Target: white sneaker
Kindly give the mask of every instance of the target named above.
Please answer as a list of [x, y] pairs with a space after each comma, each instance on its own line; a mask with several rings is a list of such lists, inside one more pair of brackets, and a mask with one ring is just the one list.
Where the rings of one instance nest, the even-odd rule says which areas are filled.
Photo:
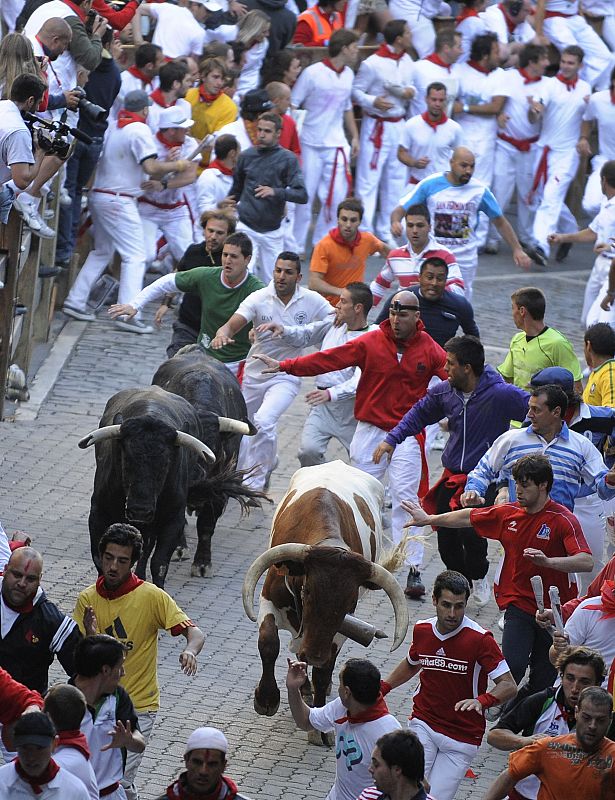
[[505, 621], [504, 618], [504, 614], [502, 614], [498, 620], [498, 622], [497, 624], [499, 629], [502, 631], [504, 630]]
[[449, 433], [440, 429], [436, 434], [431, 445], [432, 450], [440, 451], [444, 450], [449, 438]]
[[62, 312], [66, 315], [74, 319], [87, 322], [92, 321], [96, 321], [96, 317], [95, 314], [80, 310], [66, 304], [64, 304], [62, 308]]
[[66, 189], [63, 186], [60, 191], [59, 200], [60, 205], [67, 207], [71, 207], [73, 202], [72, 198]]
[[41, 238], [51, 239], [55, 238], [55, 232], [46, 224], [41, 216], [38, 212], [38, 206], [40, 201], [30, 195], [26, 192], [22, 192], [13, 200], [13, 204], [16, 209], [21, 215], [25, 223], [33, 233]]
[[150, 334], [154, 332], [154, 328], [138, 320], [132, 318], [129, 320], [123, 320], [119, 319], [115, 321], [115, 326], [120, 329], [126, 331], [139, 334]]
[[473, 579], [473, 587], [472, 596], [475, 603], [479, 608], [487, 605], [491, 597], [491, 584], [487, 577], [480, 579]]

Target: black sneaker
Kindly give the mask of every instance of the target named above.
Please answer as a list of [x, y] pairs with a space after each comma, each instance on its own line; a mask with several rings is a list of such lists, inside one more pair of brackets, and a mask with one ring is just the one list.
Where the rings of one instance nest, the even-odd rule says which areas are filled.
[[546, 267], [548, 263], [548, 259], [543, 249], [538, 245], [526, 245], [524, 249], [527, 255], [537, 264], [542, 267]]
[[410, 567], [404, 592], [407, 598], [418, 599], [425, 595], [425, 587], [421, 579], [420, 571], [415, 567]]
[[560, 243], [556, 251], [555, 258], [555, 262], [559, 263], [563, 262], [567, 257], [573, 245], [571, 242]]

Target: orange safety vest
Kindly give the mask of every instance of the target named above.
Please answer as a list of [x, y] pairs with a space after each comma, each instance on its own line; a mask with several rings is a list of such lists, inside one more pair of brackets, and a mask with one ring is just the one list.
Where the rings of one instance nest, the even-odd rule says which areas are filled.
[[338, 12], [334, 12], [332, 24], [327, 17], [323, 15], [317, 6], [313, 6], [299, 15], [298, 20], [303, 20], [308, 24], [311, 30], [314, 42], [314, 46], [327, 46], [330, 38], [333, 32], [343, 27], [342, 15]]

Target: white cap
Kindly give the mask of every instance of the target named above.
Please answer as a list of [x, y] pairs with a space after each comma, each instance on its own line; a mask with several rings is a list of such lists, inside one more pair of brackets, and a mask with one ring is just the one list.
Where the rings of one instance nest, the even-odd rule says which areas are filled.
[[191, 119], [187, 118], [181, 107], [175, 106], [170, 106], [172, 107], [165, 108], [160, 112], [158, 126], [159, 129], [175, 128], [190, 128], [195, 122]]
[[218, 729], [211, 727], [201, 727], [193, 731], [186, 744], [185, 755], [196, 749], [211, 749], [218, 750], [226, 754], [228, 749], [228, 742], [224, 734]]

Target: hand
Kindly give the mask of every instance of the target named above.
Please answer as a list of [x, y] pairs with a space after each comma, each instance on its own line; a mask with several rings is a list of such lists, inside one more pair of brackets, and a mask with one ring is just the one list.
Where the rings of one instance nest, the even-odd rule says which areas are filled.
[[297, 690], [301, 688], [307, 679], [307, 663], [301, 661], [297, 661], [287, 658], [288, 668], [286, 683], [287, 688], [293, 690], [293, 689]]
[[112, 730], [107, 733], [112, 736], [111, 741], [106, 745], [100, 748], [100, 751], [103, 752], [111, 749], [124, 748], [132, 743], [132, 733], [130, 721], [128, 721], [124, 724], [118, 720]]
[[552, 233], [547, 235], [547, 240], [550, 245], [555, 245], [560, 244], [565, 242], [564, 238], [565, 234], [557, 233]]
[[305, 399], [308, 404], [312, 407], [329, 402], [330, 402], [331, 398], [328, 389], [316, 389], [309, 392], [305, 395]]
[[216, 335], [210, 344], [210, 348], [218, 350], [225, 346], [229, 344], [233, 344], [235, 340], [231, 337], [225, 334], [222, 334], [218, 331]]
[[530, 268], [532, 261], [529, 256], [525, 253], [521, 247], [518, 247], [513, 250], [513, 259], [515, 263], [518, 267], [526, 270]]
[[[615, 467], [613, 467], [605, 474], [605, 481], [608, 487], [615, 488]], [[613, 302], [611, 294], [611, 303]]]
[[273, 322], [269, 322], [267, 323], [263, 323], [257, 326], [255, 330], [257, 334], [261, 334], [271, 332], [272, 337], [276, 338], [282, 336], [284, 332], [284, 326]]
[[474, 711], [480, 714], [484, 713], [483, 712], [483, 708], [480, 702], [477, 699], [473, 698], [457, 702], [455, 705], [455, 711], [465, 712], [468, 711]]
[[228, 7], [230, 12], [234, 14], [240, 19], [245, 16], [248, 12], [247, 6], [237, 0], [230, 0]]
[[585, 157], [591, 157], [592, 153], [589, 142], [585, 137], [581, 137], [578, 141], [576, 147], [577, 152], [580, 156]]
[[96, 616], [94, 610], [92, 606], [87, 606], [84, 612], [83, 620], [83, 624], [86, 636], [94, 635], [98, 633], [98, 625]]
[[97, 14], [94, 23], [92, 30], [92, 36], [102, 37], [106, 29], [108, 24], [107, 19]]
[[387, 455], [390, 459], [390, 457], [394, 451], [395, 447], [384, 441], [379, 443], [372, 456], [372, 460], [374, 464], [379, 464], [383, 456]]
[[275, 191], [272, 187], [260, 185], [255, 188], [254, 194], [258, 199], [263, 199], [274, 196]]
[[359, 153], [360, 146], [358, 137], [353, 137], [351, 140], [351, 159], [356, 159]]
[[452, 110], [454, 114], [459, 114], [463, 112], [463, 103], [459, 100], [455, 100], [453, 104], [453, 106]]
[[251, 357], [261, 361], [265, 365], [265, 369], [262, 370], [262, 374], [275, 374], [280, 372], [280, 362], [268, 356], [260, 354], [255, 354]]
[[76, 110], [78, 106], [81, 96], [80, 92], [74, 90], [71, 90], [63, 92], [65, 99], [66, 103], [66, 107], [70, 110]]
[[505, 128], [510, 119], [510, 116], [504, 112], [500, 112], [497, 116], [497, 125], [501, 128]]
[[390, 231], [393, 237], [398, 238], [402, 235], [402, 226], [401, 221], [395, 221], [391, 223]]
[[599, 254], [600, 254], [611, 249], [611, 245], [607, 243], [599, 242], [601, 243], [596, 243], [593, 248], [594, 253]]
[[154, 321], [157, 327], [161, 327], [164, 316], [168, 313], [170, 309], [168, 305], [162, 303], [157, 310], [154, 317]]
[[460, 503], [462, 508], [471, 507], [475, 507], [480, 506], [485, 504], [485, 500], [478, 492], [474, 490], [470, 490], [462, 493], [460, 497]]
[[140, 188], [145, 191], [152, 192], [158, 192], [162, 191], [164, 187], [160, 181], [155, 179], [147, 179], [141, 183]]
[[551, 609], [546, 609], [542, 612], [537, 610], [535, 616], [535, 620], [538, 626], [545, 629], [552, 627], [554, 622], [554, 617], [553, 613]]
[[218, 202], [218, 208], [223, 209], [234, 209], [236, 206], [236, 201], [234, 196], [230, 195]]
[[187, 675], [192, 676], [196, 674], [198, 666], [197, 663], [197, 656], [189, 650], [183, 650], [179, 656], [179, 661], [182, 671]]
[[426, 156], [424, 156], [415, 160], [414, 165], [415, 168], [419, 169], [423, 169], [428, 166], [430, 162], [430, 158]]
[[532, 98], [528, 98], [528, 102], [530, 106], [530, 111], [537, 115], [541, 115], [544, 110], [544, 106], [540, 102], [536, 101]]
[[136, 309], [129, 304], [114, 304], [109, 307], [108, 312], [109, 316], [113, 319], [123, 316], [127, 319], [131, 319], [133, 317], [138, 313]]
[[615, 299], [615, 295], [610, 295], [612, 294], [607, 293], [603, 298], [600, 304], [600, 308], [605, 311], [609, 310]]
[[523, 551], [523, 556], [528, 559], [537, 566], [546, 568], [550, 566], [550, 558], [545, 555], [543, 551], [535, 548], [525, 548]]
[[510, 499], [508, 487], [502, 487], [498, 492], [494, 501], [495, 506], [504, 504], [509, 502]]
[[415, 97], [416, 93], [415, 87], [409, 86], [404, 89], [401, 96], [401, 100], [409, 100]]
[[385, 96], [377, 96], [374, 101], [374, 109], [385, 112], [389, 110], [394, 107], [394, 103], [387, 100]]
[[406, 500], [401, 500], [401, 508], [411, 515], [411, 522], [403, 526], [405, 527], [424, 527], [430, 525], [432, 520], [432, 517], [426, 513], [418, 503], [414, 503]]
[[569, 640], [567, 635], [554, 631], [553, 634], [553, 646], [556, 652], [560, 653], [564, 651], [568, 648], [569, 644]]
[[175, 162], [181, 160], [181, 146], [177, 146], [169, 149], [166, 155], [165, 161]]

